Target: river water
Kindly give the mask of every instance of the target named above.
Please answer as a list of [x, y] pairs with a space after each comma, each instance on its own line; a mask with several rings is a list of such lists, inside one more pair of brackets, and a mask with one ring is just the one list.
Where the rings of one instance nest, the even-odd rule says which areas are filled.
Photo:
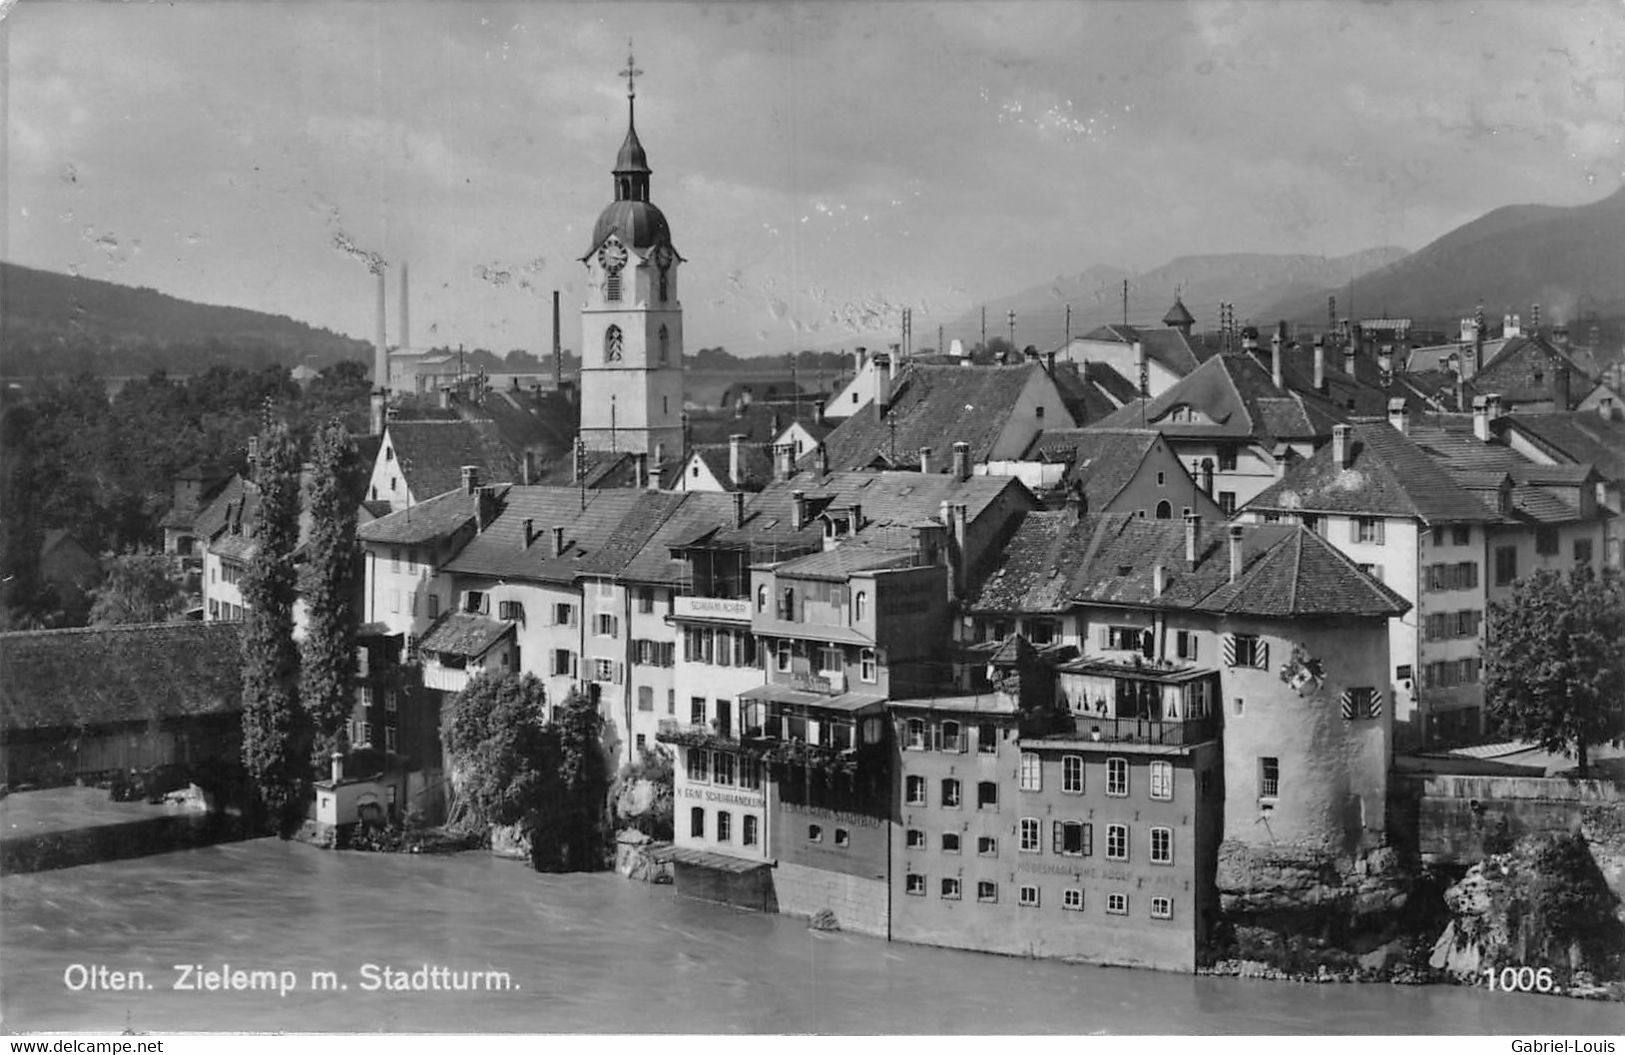
[[[1065, 965], [896, 944], [854, 935], [814, 933], [796, 919], [749, 913], [676, 897], [671, 887], [629, 882], [613, 874], [550, 876], [478, 853], [441, 857], [332, 853], [270, 838], [20, 876], [0, 880], [0, 1025], [12, 1030], [561, 1032], [796, 1033], [1300, 1033], [1595, 1034], [1625, 1029], [1625, 1007], [1462, 988], [1292, 984]], [[503, 991], [366, 991], [365, 964], [506, 972], [514, 988]], [[178, 964], [292, 972], [292, 991], [177, 991]], [[70, 990], [64, 979], [74, 965], [143, 974], [148, 990]], [[347, 990], [316, 991], [309, 986], [312, 971], [333, 971]]]

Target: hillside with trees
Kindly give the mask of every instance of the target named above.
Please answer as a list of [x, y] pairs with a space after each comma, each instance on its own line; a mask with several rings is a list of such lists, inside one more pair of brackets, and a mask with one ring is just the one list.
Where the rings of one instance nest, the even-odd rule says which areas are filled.
[[6, 348], [2, 368], [6, 377], [91, 373], [103, 376], [143, 375], [158, 369], [179, 374], [200, 372], [215, 364], [253, 369], [272, 364], [291, 366], [304, 362], [316, 369], [349, 358], [370, 358], [369, 343], [305, 324], [288, 317], [239, 308], [194, 303], [144, 287], [134, 287], [0, 262], [0, 339]]

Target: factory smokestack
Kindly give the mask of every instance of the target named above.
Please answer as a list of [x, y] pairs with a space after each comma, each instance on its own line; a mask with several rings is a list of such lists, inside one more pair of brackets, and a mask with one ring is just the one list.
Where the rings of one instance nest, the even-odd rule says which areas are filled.
[[399, 345], [401, 350], [406, 352], [410, 347], [409, 308], [409, 269], [407, 261], [403, 261], [401, 265], [400, 288], [400, 300], [399, 313], [400, 317], [399, 336]]
[[375, 355], [374, 370], [374, 387], [381, 390], [388, 388], [388, 372], [386, 334], [386, 275], [383, 265], [379, 264], [377, 269]]

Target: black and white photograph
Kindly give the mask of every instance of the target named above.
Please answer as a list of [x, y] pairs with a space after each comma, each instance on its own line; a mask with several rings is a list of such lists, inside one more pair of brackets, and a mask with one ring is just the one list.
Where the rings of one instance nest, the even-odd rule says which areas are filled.
[[631, 1038], [878, 1036], [1080, 1038], [1114, 1053], [1164, 1037], [1254, 1037], [1259, 1051], [1303, 1051], [1301, 1040], [1562, 1055], [1625, 1054], [1625, 8], [1618, 0], [775, 0], [627, 2], [400, 0], [0, 0], [0, 1027], [9, 1051], [155, 1053], [334, 1045], [368, 1053], [480, 1034], [496, 1053]]

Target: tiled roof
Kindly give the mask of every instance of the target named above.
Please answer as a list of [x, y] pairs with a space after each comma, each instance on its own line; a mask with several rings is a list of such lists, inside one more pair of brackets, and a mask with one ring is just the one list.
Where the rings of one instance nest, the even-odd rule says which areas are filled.
[[887, 709], [916, 709], [971, 714], [1012, 715], [1018, 713], [1016, 696], [1005, 693], [976, 694], [909, 698], [888, 700], [886, 704]]
[[679, 493], [680, 504], [671, 509], [638, 551], [621, 567], [618, 576], [622, 581], [649, 584], [681, 585], [686, 583], [690, 574], [688, 561], [672, 557], [672, 546], [687, 541], [726, 522], [732, 514], [733, 496], [726, 494], [699, 492]]
[[533, 451], [541, 463], [551, 462], [568, 454], [578, 429], [579, 411], [575, 403], [559, 393], [539, 393], [510, 389], [493, 389], [481, 394], [477, 403], [459, 403], [458, 411], [467, 421], [490, 421], [495, 427], [496, 437], [512, 458], [517, 459], [527, 450]]
[[[1538, 466], [1509, 447], [1478, 440], [1467, 416], [1440, 416], [1436, 423], [1411, 428], [1411, 437], [1457, 479], [1466, 480], [1469, 474], [1505, 474], [1516, 484], [1511, 491], [1512, 505], [1508, 519], [1516, 522], [1563, 523], [1579, 519], [1578, 492], [1589, 485], [1590, 477], [1583, 474], [1576, 480], [1564, 480], [1549, 467]], [[1483, 500], [1490, 502], [1489, 496], [1482, 495]]]
[[177, 475], [177, 479], [199, 481], [198, 495], [194, 496], [188, 492], [165, 513], [160, 526], [168, 528], [193, 529], [198, 515], [232, 478], [233, 474], [218, 468], [194, 464]]
[[[881, 419], [872, 406], [848, 418], [823, 439], [833, 470], [875, 468], [918, 468], [920, 448], [931, 447], [934, 463], [946, 469], [950, 464], [954, 442], [967, 442], [973, 464], [984, 462], [1009, 423], [1011, 412], [1030, 381], [1044, 370], [1036, 364], [984, 367], [933, 366], [911, 363], [898, 376], [889, 409]], [[811, 453], [802, 459], [803, 468], [812, 466]]]
[[1065, 478], [1066, 485], [1080, 485], [1089, 510], [1103, 513], [1134, 477], [1146, 457], [1160, 439], [1159, 433], [1150, 429], [1095, 429], [1047, 430], [1034, 441], [1032, 450], [1042, 455], [1045, 460], [1071, 462]]
[[768, 446], [755, 442], [747, 442], [742, 445], [741, 456], [743, 480], [741, 486], [735, 486], [730, 477], [732, 453], [730, 444], [709, 444], [692, 448], [690, 454], [699, 456], [720, 484], [727, 490], [758, 491], [771, 481], [774, 469], [773, 457]]
[[689, 445], [725, 444], [733, 434], [745, 435], [748, 441], [764, 444], [770, 443], [793, 422], [799, 422], [816, 437], [832, 430], [832, 423], [819, 424], [814, 396], [808, 396], [797, 402], [767, 404], [754, 402], [737, 411], [719, 412], [689, 412]]
[[[1260, 525], [1242, 527], [1242, 573], [1231, 582], [1228, 525], [1201, 525], [1195, 568], [1186, 565], [1186, 524], [1118, 514], [1091, 515], [1073, 519], [1065, 512], [1028, 513], [992, 573], [976, 584], [971, 609], [986, 612], [1057, 612], [1081, 603], [1140, 606], [1278, 618], [1355, 616], [1390, 617], [1407, 611], [1410, 604], [1360, 570], [1349, 559], [1316, 534], [1298, 526]], [[1163, 566], [1166, 584], [1161, 596], [1154, 594], [1154, 567]]]
[[[444, 567], [448, 572], [555, 582], [573, 582], [578, 574], [617, 575], [682, 496], [643, 489], [586, 490], [572, 487], [516, 486], [506, 490], [497, 516]], [[553, 555], [553, 528], [563, 528], [563, 555]], [[525, 519], [532, 521], [532, 536], [527, 546], [523, 536]]]
[[[748, 500], [743, 524], [736, 527], [729, 518], [707, 541], [723, 547], [750, 547], [756, 560], [776, 560], [822, 547], [823, 528], [817, 517], [825, 508], [860, 506], [865, 531], [896, 527], [907, 529], [940, 516], [942, 501], [965, 503], [967, 521], [974, 524], [988, 507], [1007, 493], [1027, 507], [1037, 503], [1015, 477], [973, 476], [961, 482], [948, 474], [905, 472], [847, 472], [825, 475], [799, 473], [788, 481], [774, 483]], [[803, 491], [807, 505], [806, 523], [798, 530], [792, 527], [793, 492]]]
[[386, 430], [402, 475], [414, 497], [420, 500], [444, 493], [460, 486], [462, 466], [478, 466], [481, 483], [513, 482], [517, 477], [514, 461], [505, 450], [495, 422], [460, 421], [399, 421], [390, 423]]
[[854, 573], [908, 567], [916, 563], [916, 551], [911, 548], [901, 548], [884, 543], [870, 544], [858, 538], [831, 549], [814, 553], [778, 564], [775, 568], [776, 573], [800, 578], [844, 581]]
[[444, 614], [427, 630], [419, 645], [420, 649], [427, 652], [460, 656], [472, 658], [482, 656], [514, 630], [514, 623], [506, 620], [494, 620], [475, 613], [452, 611]]
[[1502, 417], [1493, 424], [1498, 433], [1513, 430], [1523, 434], [1550, 456], [1571, 462], [1592, 464], [1605, 478], [1617, 481], [1625, 478], [1625, 423], [1606, 419], [1595, 413], [1563, 412], [1543, 414], [1519, 414]]
[[451, 536], [467, 524], [476, 515], [477, 497], [454, 490], [359, 526], [356, 533], [363, 542], [419, 544]]
[[188, 622], [0, 634], [0, 701], [5, 730], [73, 727], [236, 712], [241, 708], [241, 625], [236, 622]]
[[1578, 364], [1539, 338], [1521, 336], [1508, 339], [1498, 353], [1466, 382], [1469, 392], [1479, 394], [1498, 394], [1508, 403], [1532, 402], [1552, 399], [1555, 370], [1561, 367], [1568, 371], [1570, 398], [1577, 399], [1590, 387], [1586, 373]]
[[1151, 328], [1120, 324], [1102, 325], [1083, 335], [1081, 340], [1119, 343], [1131, 346], [1136, 340], [1140, 341], [1148, 359], [1159, 363], [1182, 378], [1196, 369], [1202, 360], [1192, 343], [1181, 331], [1171, 328]]
[[1290, 468], [1284, 478], [1271, 485], [1246, 505], [1248, 510], [1361, 514], [1417, 518], [1426, 524], [1493, 521], [1497, 518], [1418, 445], [1385, 422], [1362, 422], [1352, 425], [1350, 467], [1338, 466], [1330, 444]]
[[[1248, 352], [1232, 351], [1212, 356], [1144, 407], [1143, 421], [1166, 435], [1189, 439], [1251, 439], [1268, 445], [1283, 440], [1320, 440], [1330, 435], [1332, 426], [1346, 415], [1320, 397], [1276, 388], [1269, 372]], [[1142, 411], [1137, 400], [1100, 422], [1103, 428], [1141, 427]], [[1206, 422], [1178, 422], [1167, 420], [1169, 413], [1178, 406], [1188, 406], [1211, 420]]]
[[1106, 364], [1058, 362], [1051, 375], [1064, 403], [1075, 422], [1084, 423], [1098, 421], [1112, 413], [1120, 404], [1133, 396], [1132, 386], [1128, 386], [1130, 395], [1115, 400], [1107, 394], [1106, 383], [1116, 388], [1116, 381], [1106, 380], [1107, 376], [1128, 385], [1119, 375]]

